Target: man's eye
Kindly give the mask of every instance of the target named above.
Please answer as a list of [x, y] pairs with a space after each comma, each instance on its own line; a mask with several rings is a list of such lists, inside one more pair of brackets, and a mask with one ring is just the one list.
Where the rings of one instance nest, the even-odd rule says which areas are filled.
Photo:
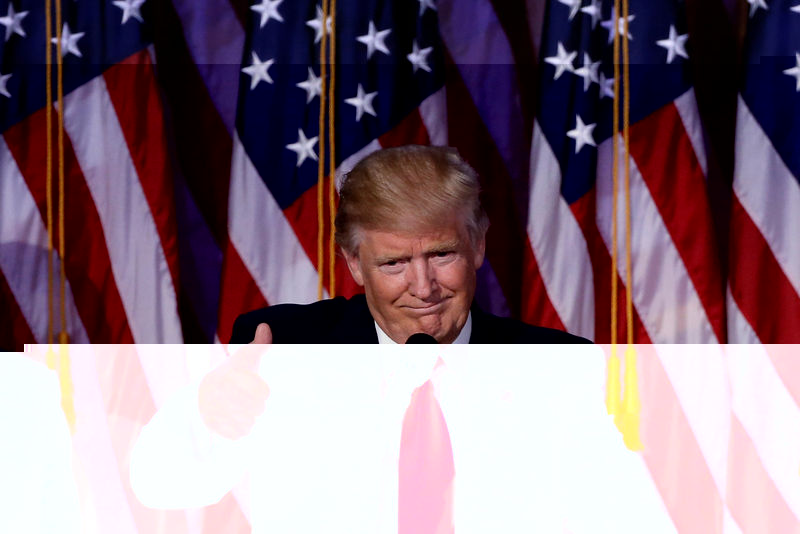
[[444, 258], [448, 257], [453, 254], [453, 251], [440, 251], [435, 254], [435, 256], [438, 258]]
[[399, 261], [395, 260], [391, 260], [383, 263], [384, 266], [392, 267], [397, 265]]

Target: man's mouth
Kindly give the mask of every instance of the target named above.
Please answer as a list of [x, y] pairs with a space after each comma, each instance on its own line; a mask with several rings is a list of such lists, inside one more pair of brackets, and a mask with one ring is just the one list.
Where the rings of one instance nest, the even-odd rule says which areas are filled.
[[440, 311], [443, 306], [444, 301], [439, 301], [439, 302], [427, 304], [419, 306], [409, 306], [405, 307], [413, 314], [418, 315], [426, 315], [436, 313]]

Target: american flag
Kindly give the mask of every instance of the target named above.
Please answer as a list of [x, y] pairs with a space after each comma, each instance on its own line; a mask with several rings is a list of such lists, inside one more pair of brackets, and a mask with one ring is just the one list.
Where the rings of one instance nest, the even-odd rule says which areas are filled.
[[731, 266], [728, 297], [730, 341], [740, 343], [797, 343], [800, 339], [800, 242], [796, 235], [800, 225], [800, 155], [796, 148], [800, 142], [800, 2], [748, 0], [747, 34], [744, 48], [746, 63], [738, 100], [736, 135], [736, 156], [731, 213]]
[[[72, 341], [119, 342], [225, 341], [237, 314], [262, 305], [317, 299], [317, 267], [331, 261], [328, 252], [317, 258], [317, 234], [330, 228], [317, 217], [317, 167], [320, 138], [322, 7], [317, 2], [153, 2], [118, 0], [100, 4], [64, 3], [62, 46], [65, 77], [66, 326]], [[600, 342], [610, 340], [611, 186], [612, 2], [557, 1], [546, 4], [538, 79], [532, 78], [534, 57], [524, 6], [421, 1], [341, 3], [336, 12], [336, 178], [371, 150], [410, 142], [454, 145], [479, 172], [491, 221], [486, 265], [479, 272], [478, 300], [489, 311], [575, 332]], [[739, 157], [729, 235], [730, 277], [721, 269], [706, 185], [706, 150], [689, 68], [691, 50], [683, 2], [631, 2], [629, 21], [631, 56], [632, 265], [635, 341], [640, 342], [723, 342], [727, 340], [796, 341], [798, 286], [794, 240], [796, 183], [789, 164], [779, 167], [782, 189], [758, 186], [742, 165], [777, 153], [764, 141], [765, 155]], [[2, 1], [2, 115], [3, 217], [0, 265], [5, 347], [47, 338], [47, 290], [43, 2]], [[748, 75], [739, 115], [754, 107], [746, 102], [791, 103], [791, 43], [782, 39], [786, 59], [769, 85], [760, 76]], [[787, 4], [765, 9], [755, 1], [751, 19], [755, 24], [784, 9], [783, 25], [800, 16]], [[350, 295], [358, 290], [337, 258], [334, 293]], [[758, 87], [788, 91], [783, 98], [756, 98]], [[756, 27], [747, 41], [754, 54], [764, 47]], [[625, 264], [619, 262], [619, 302], [625, 302]], [[739, 119], [738, 143], [749, 147], [752, 136]], [[754, 116], [792, 120], [793, 115], [767, 109]], [[773, 135], [790, 138], [791, 130], [771, 120]], [[619, 306], [619, 334], [624, 332], [624, 306]], [[771, 302], [787, 311], [774, 318]], [[326, 277], [323, 296], [331, 295]], [[56, 326], [60, 308], [56, 289]]]
[[[226, 341], [236, 314], [266, 304], [317, 299], [316, 161], [318, 150], [320, 3], [310, 1], [168, 0], [111, 0], [100, 3], [65, 1], [62, 43], [65, 65], [67, 326], [72, 342], [139, 342]], [[479, 273], [478, 300], [485, 309], [606, 341], [610, 338], [611, 222], [611, 30], [615, 25], [610, 0], [555, 0], [547, 2], [538, 62], [523, 3], [483, 0], [341, 1], [337, 7], [336, 178], [361, 156], [380, 147], [412, 142], [454, 145], [480, 174], [491, 222], [486, 263]], [[736, 167], [728, 244], [716, 241], [706, 184], [709, 163], [689, 66], [693, 56], [683, 1], [631, 0], [628, 27], [631, 62], [632, 263], [635, 340], [655, 343], [796, 342], [800, 333], [799, 222], [798, 92], [800, 1], [747, 0], [746, 64], [738, 110]], [[643, 355], [641, 368], [643, 460], [677, 529], [685, 532], [795, 531], [800, 515], [796, 466], [800, 464], [800, 373], [795, 358], [766, 351], [761, 356], [735, 359], [721, 352], [701, 357]], [[2, 346], [47, 340], [47, 240], [45, 219], [44, 1], [0, 0], [0, 294]], [[87, 436], [103, 436], [109, 476], [123, 479], [112, 501], [133, 530], [152, 531], [160, 520], [131, 501], [123, 468], [127, 444], [164, 398], [159, 376], [170, 371], [133, 355], [73, 369], [76, 396], [85, 395], [84, 420], [97, 425]], [[139, 405], [113, 401], [123, 387], [136, 388]], [[335, 294], [356, 291], [339, 264]], [[174, 520], [191, 532], [199, 520], [190, 514]], [[624, 302], [624, 262], [618, 268], [620, 302]], [[729, 250], [729, 269], [720, 268], [719, 249]], [[237, 510], [230, 495], [225, 509]]]

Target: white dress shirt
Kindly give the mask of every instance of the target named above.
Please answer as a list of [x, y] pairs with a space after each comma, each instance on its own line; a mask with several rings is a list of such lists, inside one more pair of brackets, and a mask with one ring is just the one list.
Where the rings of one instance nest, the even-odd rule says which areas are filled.
[[[471, 335], [472, 327], [471, 312], [470, 310], [466, 321], [459, 334], [452, 344], [468, 344]], [[376, 321], [375, 324], [379, 344], [398, 344], [388, 336], [380, 327]]]

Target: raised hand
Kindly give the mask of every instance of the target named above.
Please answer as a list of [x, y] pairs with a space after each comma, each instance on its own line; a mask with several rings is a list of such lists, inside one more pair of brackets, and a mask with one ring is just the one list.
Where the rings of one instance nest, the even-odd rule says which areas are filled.
[[221, 436], [236, 440], [250, 433], [256, 419], [263, 411], [270, 391], [268, 385], [257, 373], [261, 358], [266, 348], [259, 345], [272, 344], [272, 334], [268, 324], [262, 323], [257, 327], [254, 339], [250, 344], [242, 347], [236, 352], [222, 365], [208, 374], [199, 385], [199, 409], [201, 417], [208, 428]]

